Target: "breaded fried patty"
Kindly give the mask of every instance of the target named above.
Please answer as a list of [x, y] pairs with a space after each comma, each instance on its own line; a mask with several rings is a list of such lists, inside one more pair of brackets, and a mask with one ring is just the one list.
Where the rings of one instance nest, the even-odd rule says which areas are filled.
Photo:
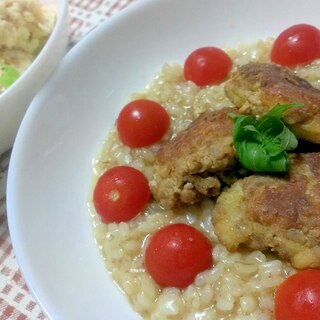
[[220, 241], [230, 250], [238, 249], [239, 245], [244, 244], [253, 249], [263, 250], [269, 248], [277, 253], [282, 258], [291, 262], [293, 266], [297, 268], [320, 267], [320, 153], [310, 153], [292, 155], [292, 165], [288, 174], [284, 178], [259, 175], [254, 175], [240, 180], [222, 193], [217, 200], [213, 215], [213, 220], [216, 233]]
[[150, 185], [153, 196], [158, 201], [166, 208], [172, 208], [184, 204], [193, 204], [205, 197], [217, 196], [221, 190], [221, 179], [218, 175], [228, 169], [233, 165], [236, 154], [233, 145], [233, 125], [232, 121], [227, 114], [236, 112], [235, 108], [225, 108], [218, 111], [214, 111], [206, 112], [193, 122], [190, 127], [183, 131], [170, 141], [162, 146], [157, 154], [154, 166], [154, 178]]
[[265, 114], [270, 108], [279, 103], [302, 103], [303, 106], [288, 110], [285, 115], [284, 120], [291, 128], [294, 133], [300, 138], [311, 141], [316, 143], [320, 143], [320, 90], [313, 87], [305, 80], [301, 79], [292, 72], [285, 68], [272, 64], [254, 63], [250, 63], [239, 67], [233, 74], [231, 78], [225, 85], [225, 92], [228, 98], [234, 103], [241, 113], [245, 114], [260, 115]]

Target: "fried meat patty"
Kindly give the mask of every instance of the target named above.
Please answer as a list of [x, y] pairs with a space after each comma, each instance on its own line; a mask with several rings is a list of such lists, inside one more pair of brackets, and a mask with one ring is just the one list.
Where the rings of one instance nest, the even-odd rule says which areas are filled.
[[216, 233], [220, 241], [231, 251], [236, 250], [242, 243], [253, 249], [263, 250], [269, 248], [273, 251], [277, 252], [280, 257], [291, 262], [293, 266], [297, 268], [320, 267], [320, 153], [310, 153], [292, 155], [292, 166], [287, 175], [283, 177], [278, 177], [255, 175], [239, 180], [228, 189], [222, 192], [217, 201], [213, 214], [213, 221]]
[[189, 128], [181, 132], [174, 138], [162, 146], [156, 156], [154, 167], [154, 177], [150, 184], [151, 190], [154, 198], [162, 204], [165, 208], [170, 209], [185, 204], [193, 204], [205, 197], [217, 196], [221, 191], [221, 182], [224, 178], [218, 175], [232, 167], [236, 153], [233, 146], [233, 123], [228, 114], [237, 112], [235, 108], [225, 108], [218, 111], [210, 111], [203, 114], [192, 123]]
[[288, 110], [285, 115], [284, 120], [291, 128], [297, 137], [316, 143], [320, 143], [320, 90], [315, 88], [308, 82], [302, 79], [287, 69], [273, 64], [254, 63], [250, 63], [239, 67], [232, 75], [231, 78], [225, 85], [225, 95], [232, 101], [242, 114], [260, 115], [264, 114], [275, 105], [279, 103], [302, 103], [303, 106]]

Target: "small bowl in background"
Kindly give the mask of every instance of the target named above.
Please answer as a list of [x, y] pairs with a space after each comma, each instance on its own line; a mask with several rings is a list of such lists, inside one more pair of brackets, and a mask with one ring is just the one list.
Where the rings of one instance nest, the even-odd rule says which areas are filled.
[[44, 46], [34, 59], [32, 63], [11, 86], [0, 95], [0, 154], [11, 148], [13, 144], [15, 137], [22, 119], [33, 97], [49, 77], [64, 55], [67, 49], [68, 41], [68, 0], [39, 0], [42, 4], [50, 6], [57, 10], [56, 22], [52, 32], [49, 37]]

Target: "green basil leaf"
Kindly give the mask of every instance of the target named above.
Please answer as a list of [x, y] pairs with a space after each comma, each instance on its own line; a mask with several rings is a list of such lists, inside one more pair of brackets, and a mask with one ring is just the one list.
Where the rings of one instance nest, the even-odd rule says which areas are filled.
[[261, 146], [265, 149], [265, 152], [268, 156], [273, 157], [284, 152], [283, 148], [277, 143], [268, 142]]
[[[265, 146], [255, 144], [254, 142], [247, 141], [236, 146], [235, 147], [238, 152], [240, 161], [244, 166], [250, 170], [257, 172], [267, 172], [265, 171], [274, 172], [284, 172], [288, 170], [289, 166], [289, 161], [286, 152], [281, 152], [274, 156], [271, 156], [264, 147]], [[268, 168], [268, 170], [265, 169]]]
[[230, 117], [233, 118], [234, 126], [234, 133], [236, 132], [238, 133], [236, 135], [234, 134], [234, 140], [237, 141], [237, 140], [240, 141], [245, 140], [248, 135], [247, 131], [244, 128], [254, 123], [254, 119], [252, 117], [243, 115], [229, 114]]
[[263, 140], [270, 140], [277, 143], [281, 146], [283, 151], [287, 150], [291, 150], [296, 148], [298, 144], [298, 141], [294, 134], [288, 129], [282, 121], [276, 118], [271, 117], [269, 118], [265, 118], [262, 122], [258, 121], [256, 126], [263, 136]]
[[300, 107], [304, 105], [301, 103], [289, 103], [287, 104], [278, 104], [276, 105], [268, 111], [265, 115], [261, 117], [261, 119], [271, 117], [280, 119], [283, 118], [285, 112], [289, 109], [295, 107]]
[[295, 103], [282, 105], [278, 104], [274, 107], [265, 115], [257, 119], [251, 116], [232, 114], [228, 115], [233, 119], [234, 127], [233, 137], [234, 139], [234, 145], [241, 163], [247, 168], [253, 171], [262, 172], [284, 172], [288, 170], [290, 164], [286, 150], [292, 150], [297, 147], [298, 142], [295, 136], [281, 119], [286, 111], [290, 108], [301, 106], [301, 104]]
[[283, 149], [284, 150], [291, 150], [295, 149], [298, 145], [298, 141], [296, 137], [288, 128], [284, 126], [282, 133], [281, 132], [280, 142]]
[[284, 125], [282, 121], [277, 118], [271, 117], [267, 118], [261, 119], [256, 122], [257, 131], [258, 130], [263, 135], [265, 139], [270, 139], [272, 140], [280, 134], [283, 130]]

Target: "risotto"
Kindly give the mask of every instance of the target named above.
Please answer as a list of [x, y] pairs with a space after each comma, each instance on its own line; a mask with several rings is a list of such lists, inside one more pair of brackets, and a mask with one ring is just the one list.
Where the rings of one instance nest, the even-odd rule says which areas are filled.
[[[6, 71], [9, 66], [16, 71], [17, 75], [23, 72], [31, 63], [40, 50], [51, 33], [55, 24], [56, 14], [55, 10], [47, 6], [42, 5], [38, 0], [5, 0], [0, 2], [0, 66], [2, 73]], [[6, 88], [1, 87], [0, 92]]]
[[[269, 320], [274, 319], [274, 291], [287, 277], [296, 272], [291, 266], [274, 256], [258, 251], [241, 250], [231, 253], [218, 241], [212, 222], [212, 210], [215, 204], [213, 199], [204, 199], [198, 204], [189, 206], [179, 212], [166, 210], [154, 200], [150, 200], [144, 212], [128, 222], [104, 224], [96, 213], [92, 204], [90, 206], [94, 228], [94, 236], [103, 256], [106, 266], [114, 281], [127, 297], [135, 311], [146, 319], [158, 320], [163, 319], [199, 319]], [[141, 171], [151, 182], [153, 175], [153, 164], [155, 155], [161, 144], [170, 139], [182, 130], [188, 127], [192, 121], [205, 111], [223, 108], [230, 105], [230, 101], [226, 98], [224, 91], [224, 83], [200, 88], [192, 82], [184, 80], [183, 66], [174, 64], [165, 64], [162, 69], [142, 92], [133, 95], [131, 99], [144, 98], [159, 102], [169, 113], [171, 120], [169, 131], [160, 142], [146, 148], [130, 148], [122, 144], [115, 129], [110, 133], [94, 163], [95, 182], [100, 175], [112, 166], [129, 165]], [[182, 290], [171, 287], [163, 288], [156, 284], [145, 268], [144, 253], [149, 237], [162, 226], [177, 222], [191, 225], [202, 232], [214, 245], [212, 253], [214, 262], [212, 268], [198, 274], [193, 283]], [[269, 39], [248, 45], [240, 45], [235, 48], [225, 50], [233, 61], [234, 66], [246, 64], [251, 61], [258, 62], [268, 62], [273, 39]], [[294, 68], [294, 73], [307, 80], [316, 88], [320, 88], [319, 76], [320, 72], [320, 64], [318, 60], [304, 67]]]

